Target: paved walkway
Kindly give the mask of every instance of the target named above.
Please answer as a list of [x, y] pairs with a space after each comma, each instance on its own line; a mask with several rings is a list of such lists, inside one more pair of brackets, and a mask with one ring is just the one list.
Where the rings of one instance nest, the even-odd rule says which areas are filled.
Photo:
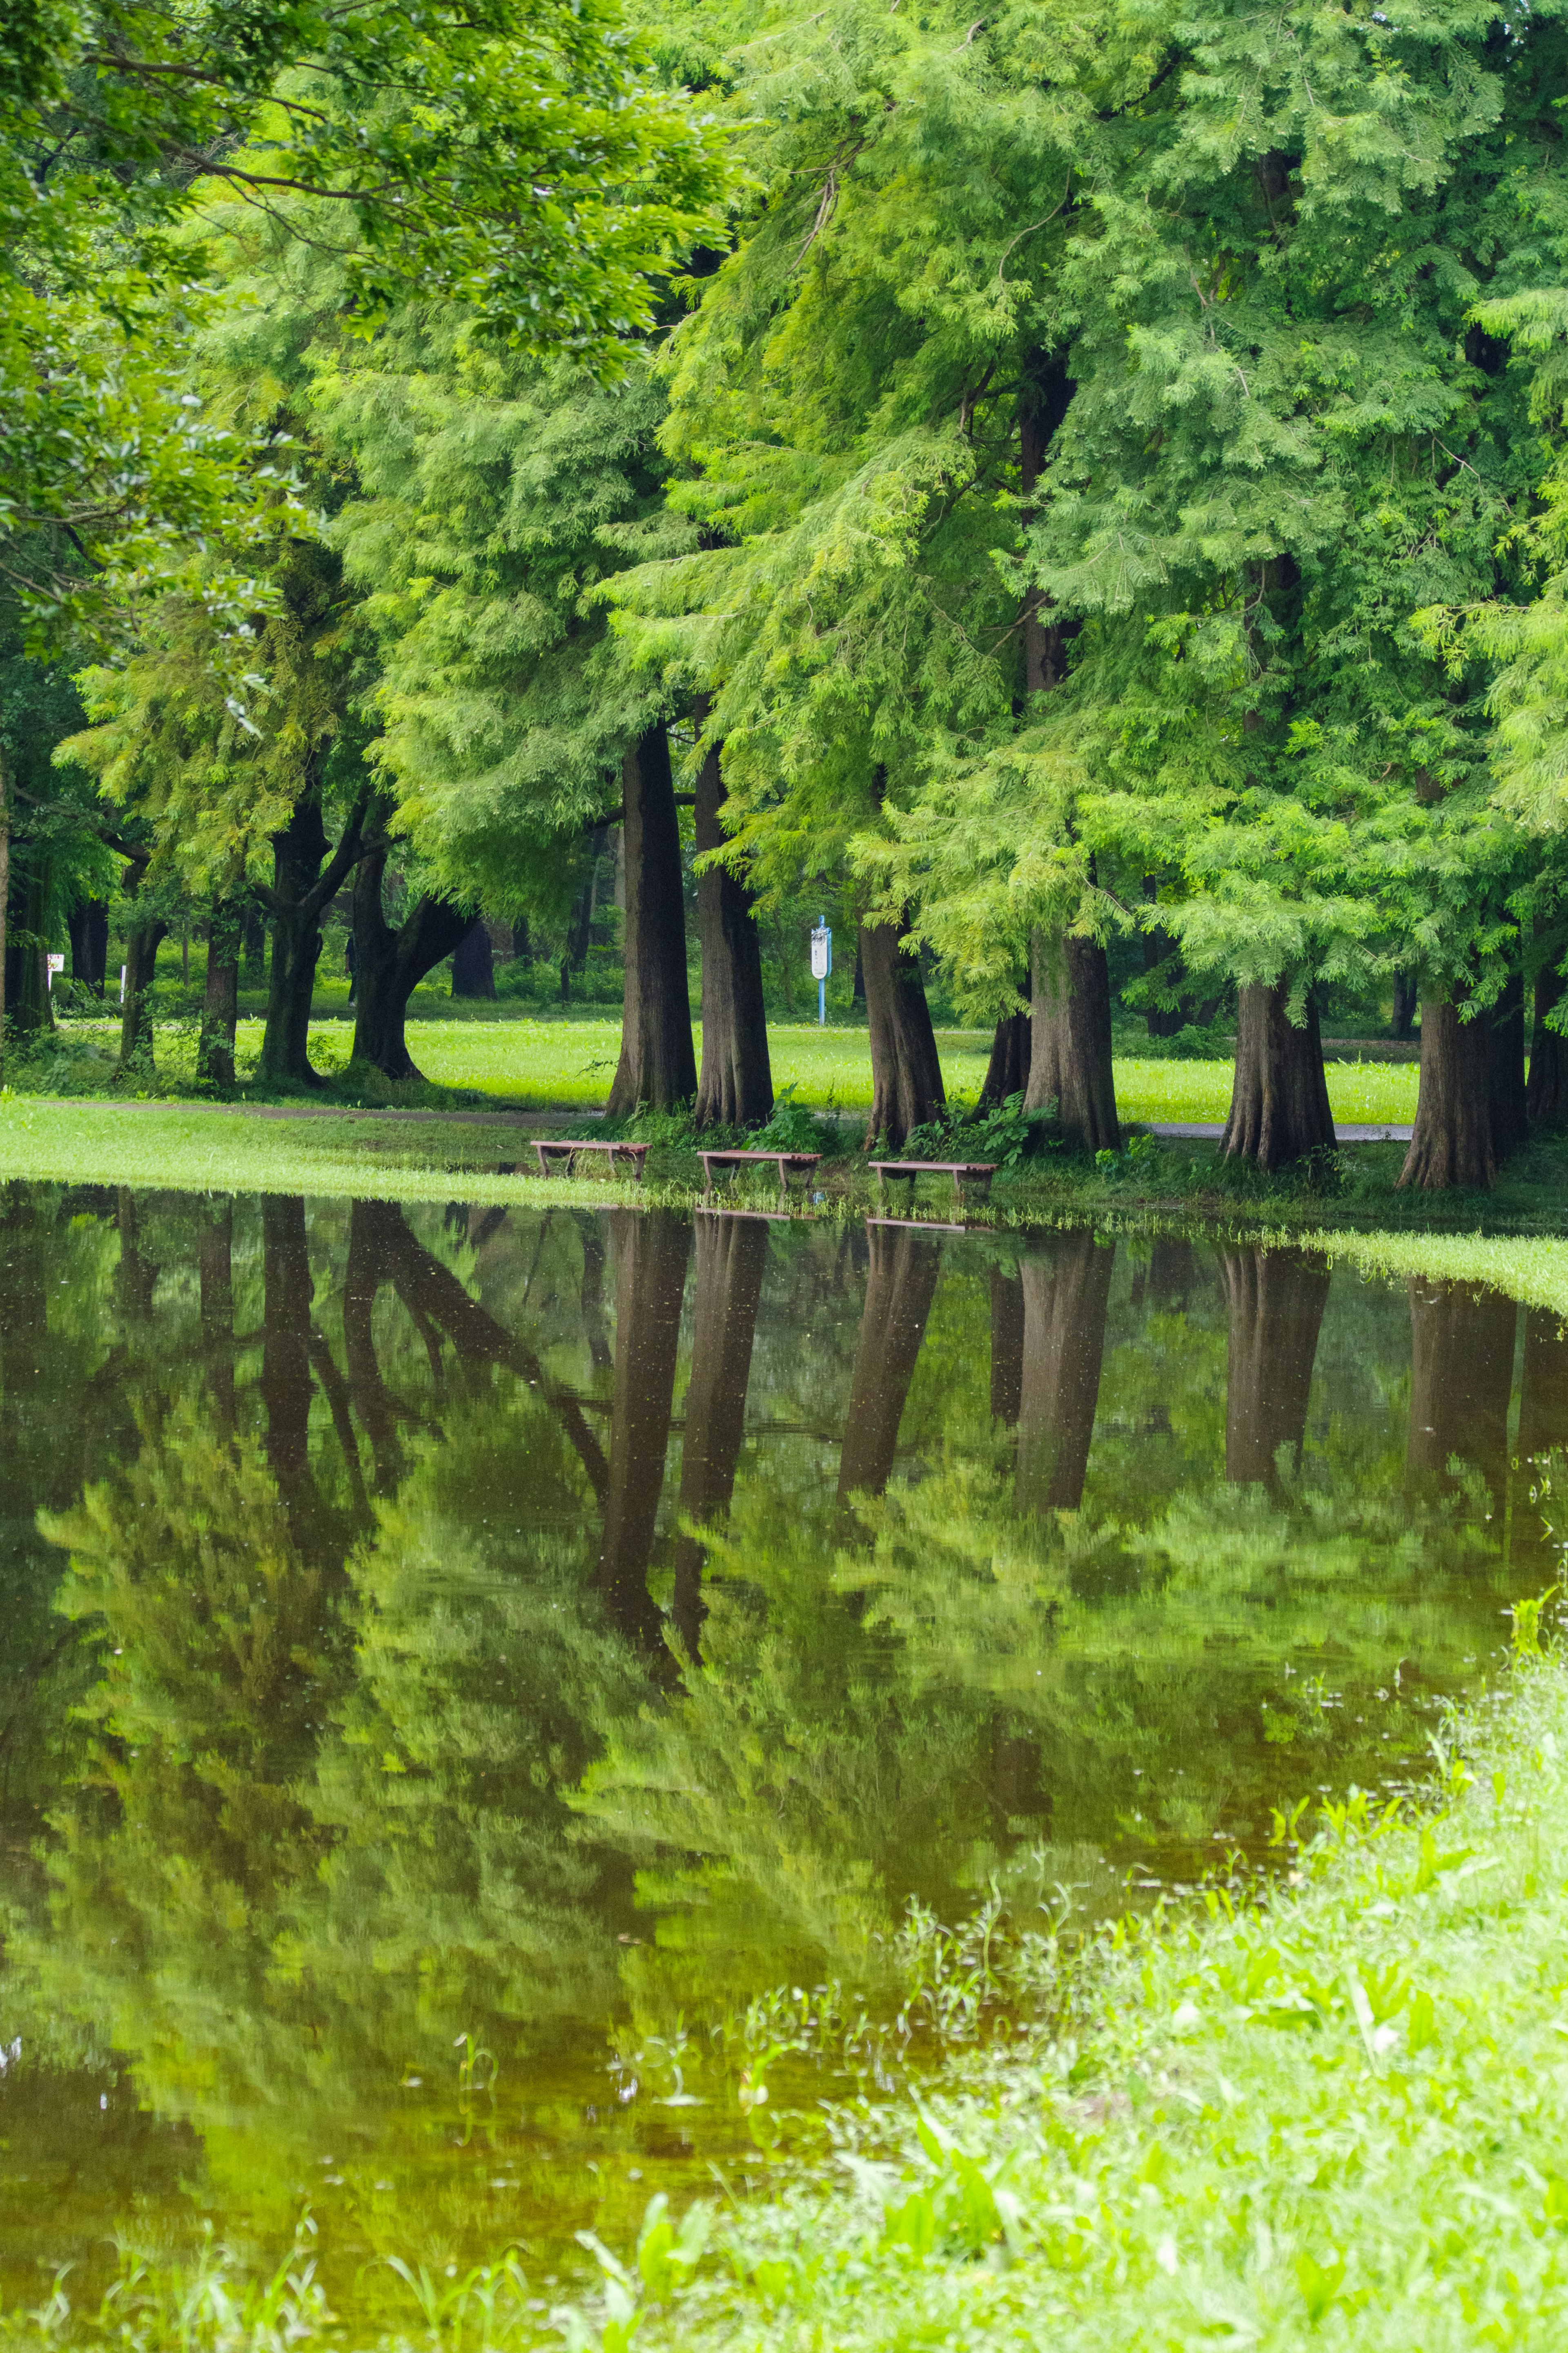
[[[1336, 1123], [1336, 1135], [1339, 1143], [1385, 1141], [1409, 1142], [1414, 1132], [1409, 1124]], [[1224, 1124], [1219, 1122], [1164, 1122], [1143, 1124], [1151, 1134], [1163, 1137], [1218, 1140], [1224, 1133]]]

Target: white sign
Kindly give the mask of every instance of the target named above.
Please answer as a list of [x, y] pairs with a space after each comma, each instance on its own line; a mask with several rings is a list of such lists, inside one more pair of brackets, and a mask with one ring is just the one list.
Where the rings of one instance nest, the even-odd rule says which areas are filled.
[[49, 954], [47, 958], [47, 988], [52, 991], [53, 978], [58, 972], [63, 972], [65, 964], [64, 955]]
[[830, 976], [832, 969], [832, 935], [830, 927], [824, 926], [812, 929], [810, 939], [812, 976], [821, 981]]

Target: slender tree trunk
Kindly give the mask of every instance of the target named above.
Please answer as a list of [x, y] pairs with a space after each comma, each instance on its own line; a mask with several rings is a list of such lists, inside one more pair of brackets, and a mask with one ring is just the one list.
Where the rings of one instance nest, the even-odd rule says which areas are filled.
[[1525, 1031], [1522, 977], [1514, 974], [1489, 1015], [1491, 1038], [1490, 1081], [1494, 1152], [1500, 1160], [1527, 1142], [1529, 1131], [1525, 1054]]
[[246, 909], [244, 919], [243, 985], [249, 989], [265, 987], [267, 935], [265, 921], [259, 906], [249, 904]]
[[399, 1430], [401, 1421], [413, 1419], [384, 1381], [375, 1350], [374, 1311], [376, 1297], [387, 1275], [381, 1252], [384, 1229], [383, 1205], [356, 1200], [351, 1203], [349, 1238], [343, 1292], [343, 1326], [345, 1363], [351, 1406], [372, 1445], [374, 1491], [384, 1497], [395, 1494], [404, 1474], [404, 1455]]
[[1036, 933], [1033, 950], [1033, 997], [1031, 1057], [1026, 1109], [1041, 1112], [1054, 1103], [1063, 1133], [1077, 1148], [1089, 1152], [1119, 1148], [1121, 1140], [1112, 1066], [1109, 974], [1105, 950], [1091, 940]]
[[1418, 990], [1415, 976], [1405, 974], [1395, 974], [1394, 980], [1391, 1035], [1394, 1040], [1407, 1040], [1413, 1036], [1415, 1018], [1418, 1004]]
[[119, 1069], [123, 1075], [151, 1074], [153, 1067], [154, 1037], [151, 997], [158, 950], [168, 933], [168, 924], [160, 918], [137, 916], [138, 895], [132, 885], [126, 936], [126, 966], [124, 1000], [121, 1017]]
[[457, 998], [492, 1000], [496, 997], [493, 951], [489, 931], [482, 918], [475, 917], [452, 953], [451, 997]]
[[106, 975], [108, 943], [108, 906], [103, 901], [87, 900], [73, 907], [67, 919], [71, 952], [71, 977], [77, 983], [87, 987], [102, 999]]
[[663, 1652], [663, 1617], [647, 1589], [673, 1405], [682, 1301], [691, 1240], [691, 1222], [683, 1213], [658, 1209], [609, 1212], [616, 1261], [616, 1331], [611, 1455], [602, 1546], [592, 1585], [602, 1598], [608, 1619], [623, 1636], [654, 1659]]
[[1535, 977], [1534, 1015], [1527, 1091], [1527, 1116], [1531, 1125], [1550, 1129], [1568, 1124], [1568, 1040], [1549, 1026], [1547, 1018], [1561, 998], [1564, 986], [1562, 975], [1548, 965]]
[[1308, 991], [1305, 1023], [1298, 1029], [1287, 1012], [1289, 984], [1283, 980], [1272, 986], [1253, 984], [1239, 990], [1233, 1096], [1221, 1146], [1222, 1156], [1251, 1159], [1261, 1170], [1274, 1171], [1321, 1149], [1334, 1149], [1336, 1139], [1324, 1072], [1318, 1012], [1313, 994]]
[[[933, 1236], [904, 1224], [868, 1227], [868, 1269], [840, 1457], [837, 1499], [842, 1514], [855, 1494], [880, 1495], [886, 1489], [896, 1458], [898, 1434], [923, 1338], [940, 1269], [940, 1243]], [[868, 988], [872, 960], [867, 957]]]
[[225, 1092], [236, 1085], [235, 1050], [240, 955], [243, 937], [244, 908], [237, 901], [216, 902], [207, 923], [207, 960], [203, 1010], [197, 1045], [197, 1077], [201, 1081]]
[[1019, 1510], [1035, 1513], [1079, 1509], [1089, 1458], [1100, 1377], [1115, 1244], [1099, 1245], [1091, 1229], [1080, 1228], [1063, 1234], [1048, 1256], [1029, 1256], [1020, 1263], [1025, 1320], [1016, 1492]]
[[197, 1245], [200, 1320], [203, 1347], [217, 1426], [225, 1435], [232, 1435], [236, 1426], [235, 1337], [232, 1258], [234, 1209], [231, 1199], [200, 1204]]
[[978, 1102], [983, 1108], [998, 1108], [1014, 1097], [1027, 1095], [1032, 1057], [1032, 1017], [1027, 1011], [1001, 1015], [996, 1023], [986, 1073]]
[[757, 1315], [768, 1252], [768, 1228], [763, 1220], [700, 1213], [696, 1223], [696, 1291], [691, 1374], [686, 1392], [679, 1504], [682, 1527], [676, 1551], [672, 1615], [678, 1635], [689, 1659], [699, 1661], [701, 1618], [701, 1576], [707, 1551], [696, 1529], [718, 1524], [728, 1512], [744, 1435], [745, 1406]]
[[611, 1117], [629, 1117], [641, 1107], [663, 1111], [690, 1103], [697, 1092], [697, 1076], [690, 1020], [679, 838], [667, 733], [662, 722], [647, 730], [625, 755], [623, 773], [626, 892], [622, 1050], [606, 1107]]
[[264, 899], [270, 913], [272, 936], [268, 1010], [257, 1079], [265, 1085], [318, 1086], [322, 1082], [309, 1061], [308, 1039], [315, 972], [322, 944], [321, 927], [323, 912], [357, 860], [369, 795], [363, 796], [347, 820], [336, 848], [330, 853], [317, 789], [310, 786], [295, 804], [288, 826], [273, 837], [274, 880]]
[[992, 1417], [1011, 1428], [1018, 1422], [1021, 1403], [1025, 1332], [1025, 1303], [1021, 1277], [993, 1265], [990, 1277], [990, 1402]]
[[47, 914], [51, 879], [49, 862], [35, 850], [27, 864], [23, 930], [26, 936], [15, 963], [14, 978], [6, 992], [11, 1003], [11, 1026], [13, 1036], [52, 1030], [54, 1024], [47, 978]]
[[[701, 965], [702, 1060], [696, 1110], [697, 1125], [747, 1126], [766, 1121], [773, 1108], [773, 1095], [763, 984], [761, 946], [751, 891], [724, 866], [702, 871], [698, 881], [698, 917]], [[699, 855], [721, 849], [727, 838], [721, 815], [725, 795], [719, 746], [710, 748], [699, 775], [695, 797], [695, 845]]]
[[865, 1009], [865, 987], [862, 952], [858, 932], [857, 937], [855, 963], [852, 985], [851, 1011], [858, 1008]]
[[913, 1128], [933, 1119], [946, 1108], [939, 1054], [917, 958], [904, 950], [899, 927], [884, 923], [859, 928], [860, 958], [866, 990], [874, 1097], [866, 1135], [866, 1149], [874, 1149], [879, 1139], [889, 1152], [897, 1154]]
[[356, 870], [353, 895], [356, 1016], [351, 1060], [371, 1065], [392, 1081], [420, 1078], [405, 1044], [406, 1007], [414, 987], [450, 953], [465, 934], [470, 918], [451, 901], [425, 893], [395, 932], [386, 922], [383, 909], [383, 889], [388, 849], [379, 846], [363, 855]]
[[313, 1292], [304, 1202], [299, 1196], [263, 1195], [262, 1200], [264, 1303], [261, 1393], [267, 1417], [264, 1443], [269, 1467], [295, 1536], [309, 1558], [315, 1548], [306, 1538], [312, 1532], [318, 1501], [309, 1463], [309, 1428], [311, 1388], [309, 1344]]
[[[1409, 1288], [1412, 1335], [1412, 1381], [1406, 1461], [1407, 1486], [1414, 1492], [1448, 1493], [1455, 1482], [1448, 1467], [1452, 1457], [1479, 1471], [1493, 1496], [1501, 1498], [1507, 1479], [1509, 1417], [1517, 1330], [1517, 1304], [1501, 1293], [1476, 1284], [1411, 1278]], [[1423, 1029], [1429, 1005], [1423, 1002]]]
[[1326, 1260], [1315, 1253], [1222, 1246], [1218, 1255], [1229, 1314], [1226, 1458], [1226, 1478], [1234, 1483], [1277, 1484], [1277, 1459], [1281, 1448], [1290, 1448], [1295, 1466], [1300, 1468], [1313, 1366], [1331, 1280]]
[[1493, 1132], [1489, 1023], [1484, 1012], [1462, 1022], [1458, 1005], [1450, 998], [1425, 998], [1422, 1005], [1420, 1075], [1417, 1110], [1411, 1144], [1398, 1180], [1400, 1187], [1490, 1189], [1496, 1182], [1497, 1158]]

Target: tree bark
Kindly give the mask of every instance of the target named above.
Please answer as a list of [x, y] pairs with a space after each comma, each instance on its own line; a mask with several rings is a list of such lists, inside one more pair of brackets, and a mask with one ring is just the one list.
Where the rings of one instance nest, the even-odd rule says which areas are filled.
[[50, 878], [48, 861], [36, 850], [27, 860], [22, 941], [14, 955], [5, 993], [11, 1006], [11, 1029], [13, 1036], [47, 1031], [55, 1027], [47, 981], [47, 942], [45, 934]]
[[1513, 975], [1489, 1015], [1491, 1038], [1490, 1084], [1494, 1151], [1500, 1161], [1529, 1140], [1525, 1054], [1525, 1033], [1522, 977]]
[[493, 951], [489, 930], [482, 917], [473, 918], [452, 953], [451, 997], [455, 998], [494, 1000], [497, 995], [494, 972]]
[[352, 900], [354, 949], [355, 1023], [351, 1060], [373, 1066], [392, 1081], [421, 1077], [408, 1051], [405, 1036], [406, 1006], [415, 986], [457, 947], [469, 925], [469, 917], [450, 900], [424, 893], [395, 932], [386, 922], [383, 908], [383, 886], [389, 850], [384, 843], [366, 852], [356, 869]]
[[[696, 1108], [697, 1125], [747, 1126], [765, 1122], [773, 1108], [773, 1095], [763, 993], [761, 946], [751, 891], [721, 864], [700, 873], [698, 883], [698, 919], [701, 969], [702, 1058]], [[725, 796], [719, 746], [710, 748], [699, 775], [695, 797], [695, 845], [699, 855], [721, 849], [727, 839], [721, 812]]]
[[1021, 1261], [1025, 1326], [1016, 1486], [1018, 1509], [1034, 1514], [1080, 1508], [1098, 1403], [1115, 1244], [1098, 1245], [1092, 1229], [1080, 1228], [1063, 1235], [1049, 1256], [1030, 1256]]
[[690, 1020], [679, 826], [666, 730], [662, 722], [648, 729], [624, 756], [623, 780], [626, 892], [622, 1050], [606, 1107], [610, 1117], [629, 1117], [641, 1108], [663, 1111], [691, 1103], [697, 1091], [697, 1076]]
[[1082, 1151], [1118, 1150], [1121, 1139], [1114, 1089], [1108, 964], [1104, 949], [1092, 940], [1037, 933], [1034, 939], [1031, 1056], [1026, 1109], [1043, 1112], [1055, 1103], [1058, 1123], [1070, 1143]]
[[[1411, 1278], [1409, 1287], [1412, 1335], [1412, 1377], [1405, 1482], [1413, 1492], [1449, 1493], [1457, 1482], [1448, 1467], [1453, 1457], [1479, 1470], [1494, 1498], [1501, 1498], [1507, 1482], [1509, 1416], [1517, 1329], [1517, 1303], [1497, 1292], [1476, 1284]], [[1423, 1029], [1429, 1008], [1423, 1003]]]
[[6, 953], [8, 942], [8, 904], [10, 854], [10, 805], [8, 777], [4, 746], [0, 744], [0, 1063], [3, 1063], [8, 1013], [5, 985]]
[[856, 1494], [879, 1495], [885, 1491], [895, 1462], [898, 1435], [931, 1309], [940, 1269], [940, 1244], [932, 1236], [908, 1226], [869, 1226], [868, 1273], [840, 1457], [837, 1500], [842, 1516]]
[[265, 922], [259, 905], [247, 905], [244, 922], [243, 985], [248, 988], [262, 988], [266, 984], [267, 937]]
[[1565, 987], [1562, 975], [1549, 965], [1537, 975], [1534, 994], [1534, 1018], [1527, 1089], [1527, 1117], [1531, 1125], [1549, 1129], [1568, 1124], [1568, 1039], [1549, 1027], [1547, 1017], [1559, 1001]]
[[258, 1078], [262, 1084], [316, 1087], [323, 1082], [309, 1061], [308, 1039], [315, 971], [321, 948], [321, 914], [358, 859], [369, 795], [361, 796], [330, 855], [317, 787], [303, 791], [285, 828], [273, 837], [274, 880], [261, 894], [270, 915], [272, 937], [268, 1008]]
[[89, 988], [100, 998], [103, 997], [107, 962], [108, 940], [108, 906], [103, 901], [87, 900], [71, 909], [67, 919], [71, 952], [71, 979]]
[[1308, 991], [1305, 1025], [1297, 1029], [1288, 1016], [1289, 984], [1282, 980], [1272, 986], [1255, 984], [1239, 989], [1233, 1096], [1221, 1145], [1222, 1156], [1251, 1159], [1260, 1169], [1271, 1172], [1303, 1158], [1317, 1149], [1334, 1149], [1336, 1139], [1324, 1072], [1318, 1012], [1313, 994]]
[[1021, 1403], [1025, 1329], [1025, 1304], [1021, 1277], [993, 1265], [990, 1276], [990, 1403], [992, 1418], [1012, 1428], [1018, 1420]]
[[1414, 976], [1396, 973], [1394, 978], [1391, 1036], [1394, 1040], [1408, 1040], [1413, 1035], [1415, 1012], [1418, 1005], [1418, 990]]
[[235, 900], [215, 902], [207, 924], [207, 957], [203, 1011], [197, 1043], [197, 1079], [226, 1092], [236, 1085], [235, 1050], [240, 955], [243, 941], [244, 906]]
[[119, 1070], [123, 1074], [151, 1073], [153, 1064], [153, 1025], [151, 999], [158, 950], [168, 932], [167, 923], [155, 916], [138, 917], [140, 873], [134, 871], [127, 892], [129, 906], [126, 936], [125, 993], [121, 1017]]
[[996, 1022], [987, 1070], [978, 1102], [982, 1108], [998, 1108], [1014, 1097], [1026, 1095], [1030, 1076], [1032, 1048], [1032, 1022], [1030, 1014], [1023, 1011], [1001, 1016]]
[[1326, 1260], [1316, 1253], [1221, 1246], [1220, 1270], [1229, 1312], [1226, 1457], [1226, 1479], [1236, 1484], [1278, 1484], [1277, 1457], [1287, 1445], [1300, 1468], [1315, 1354], [1331, 1282]]
[[762, 1219], [700, 1213], [696, 1223], [696, 1282], [693, 1352], [689, 1382], [686, 1392], [679, 1506], [683, 1526], [677, 1543], [672, 1611], [676, 1631], [689, 1659], [698, 1662], [702, 1617], [701, 1576], [707, 1551], [696, 1529], [721, 1522], [730, 1506], [744, 1432], [745, 1406], [758, 1310], [768, 1254], [768, 1228]]
[[616, 1351], [609, 1479], [601, 1549], [591, 1584], [602, 1598], [607, 1618], [622, 1635], [652, 1659], [663, 1654], [663, 1619], [647, 1589], [672, 1410], [682, 1303], [692, 1225], [680, 1212], [657, 1209], [608, 1211], [616, 1260]]
[[1417, 1110], [1411, 1144], [1397, 1183], [1402, 1187], [1490, 1189], [1496, 1182], [1497, 1160], [1493, 1134], [1489, 1025], [1485, 1012], [1461, 1022], [1458, 1005], [1450, 998], [1425, 998], [1422, 1005], [1420, 1074]]
[[868, 1151], [881, 1140], [887, 1151], [897, 1154], [913, 1128], [933, 1119], [945, 1109], [945, 1095], [937, 1046], [918, 962], [913, 954], [905, 952], [899, 926], [885, 923], [859, 927], [859, 950], [866, 993], [873, 1085], [873, 1101], [865, 1140]]
[[[1026, 528], [1034, 519], [1032, 499], [1051, 442], [1068, 411], [1075, 388], [1062, 355], [1035, 353], [1028, 364], [1019, 403], [1019, 451], [1022, 523]], [[1023, 610], [1026, 700], [1058, 684], [1064, 670], [1064, 633], [1060, 626], [1046, 620], [1047, 607], [1040, 589], [1031, 587], [1026, 594]]]

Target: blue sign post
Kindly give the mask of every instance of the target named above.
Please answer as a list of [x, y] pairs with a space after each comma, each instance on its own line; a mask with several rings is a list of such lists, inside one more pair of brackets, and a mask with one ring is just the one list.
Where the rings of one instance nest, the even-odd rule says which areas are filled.
[[819, 924], [811, 933], [810, 939], [812, 976], [817, 979], [819, 987], [819, 1026], [826, 1026], [826, 982], [832, 971], [832, 934], [824, 919], [819, 918]]

